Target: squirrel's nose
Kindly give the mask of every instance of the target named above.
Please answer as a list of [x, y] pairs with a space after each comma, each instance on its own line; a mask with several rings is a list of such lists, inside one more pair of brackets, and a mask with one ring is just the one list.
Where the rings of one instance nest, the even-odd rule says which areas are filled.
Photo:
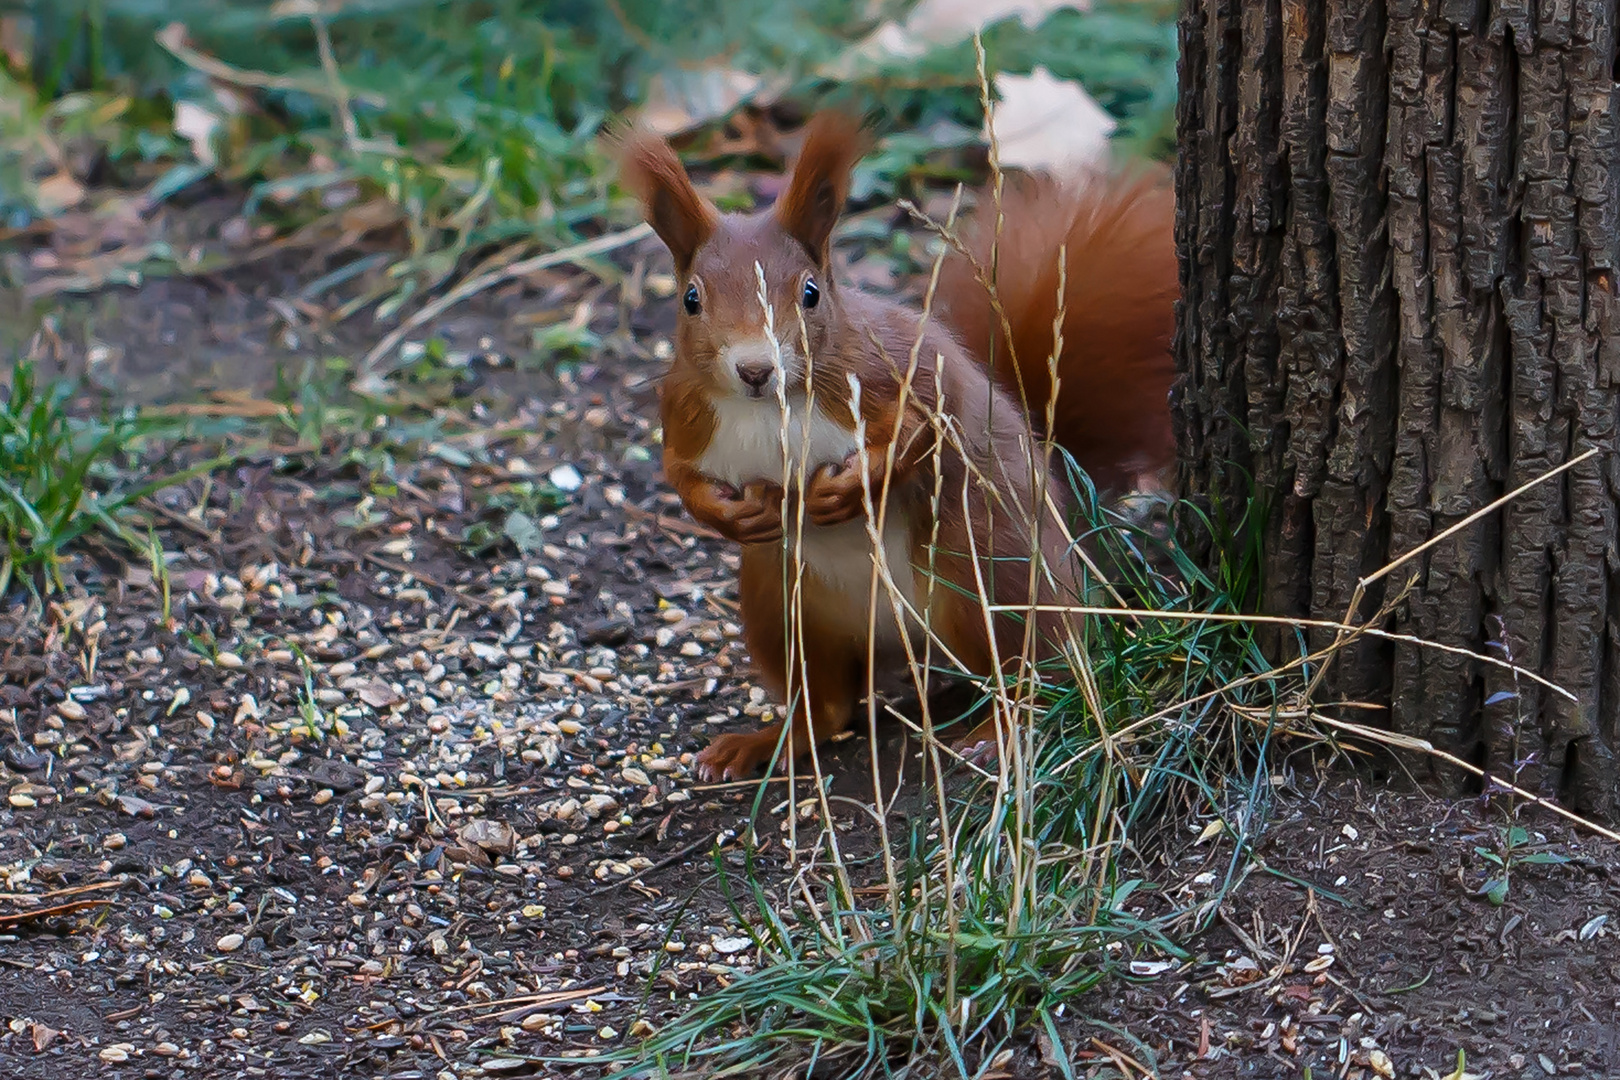
[[739, 378], [745, 385], [755, 390], [762, 390], [769, 383], [773, 373], [773, 367], [769, 362], [759, 361], [740, 363], [736, 367], [736, 371]]

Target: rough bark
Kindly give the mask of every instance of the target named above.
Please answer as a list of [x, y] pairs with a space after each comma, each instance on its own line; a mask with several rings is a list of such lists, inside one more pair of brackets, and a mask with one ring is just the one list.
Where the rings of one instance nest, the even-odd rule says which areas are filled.
[[[1183, 492], [1236, 519], [1258, 494], [1266, 511], [1250, 523], [1263, 551], [1261, 607], [1270, 613], [1342, 619], [1360, 579], [1523, 483], [1596, 446], [1605, 451], [1432, 548], [1369, 591], [1359, 617], [1395, 599], [1389, 629], [1462, 650], [1512, 659], [1574, 693], [1576, 703], [1458, 651], [1367, 639], [1335, 660], [1333, 695], [1385, 706], [1388, 725], [1591, 811], [1612, 813], [1620, 803], [1615, 751], [1620, 718], [1620, 569], [1615, 448], [1620, 352], [1616, 266], [1620, 237], [1620, 183], [1615, 0], [1187, 0], [1182, 17], [1178, 242], [1183, 258], [1176, 406]], [[1436, 768], [1435, 779], [1455, 792], [1467, 778]]]

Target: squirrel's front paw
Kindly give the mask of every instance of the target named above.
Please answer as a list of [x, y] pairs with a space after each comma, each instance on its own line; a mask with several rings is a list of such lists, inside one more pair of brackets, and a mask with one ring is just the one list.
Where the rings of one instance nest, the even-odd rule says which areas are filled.
[[[864, 511], [864, 485], [858, 454], [852, 454], [841, 463], [821, 465], [811, 476], [806, 484], [805, 499], [805, 512], [811, 522], [819, 526], [835, 525], [859, 518]], [[882, 493], [874, 486], [872, 496], [875, 506]]]
[[727, 487], [719, 506], [719, 520], [715, 523], [720, 532], [735, 542], [747, 544], [771, 543], [781, 539], [783, 490], [779, 485], [763, 481], [757, 481], [747, 485], [740, 491]]

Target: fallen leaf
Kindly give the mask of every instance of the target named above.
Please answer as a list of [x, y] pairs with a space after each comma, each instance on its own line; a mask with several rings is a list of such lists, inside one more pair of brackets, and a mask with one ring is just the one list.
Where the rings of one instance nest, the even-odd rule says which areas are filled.
[[41, 1023], [35, 1022], [31, 1026], [31, 1035], [35, 1053], [41, 1053], [47, 1050], [61, 1032]]
[[[760, 76], [734, 68], [712, 67], [694, 71], [678, 69], [659, 73], [650, 80], [645, 100], [638, 117], [640, 124], [654, 133], [667, 138], [676, 136], [728, 115], [744, 103], [767, 104], [774, 93], [764, 93], [767, 83]], [[771, 83], [772, 91], [780, 91], [781, 85]]]
[[155, 804], [133, 795], [122, 794], [117, 797], [117, 804], [120, 810], [128, 815], [149, 818], [154, 817], [158, 808]]
[[359, 698], [368, 706], [378, 709], [387, 708], [399, 703], [403, 698], [393, 687], [379, 678], [374, 678], [359, 690]]
[[213, 136], [222, 123], [221, 118], [194, 102], [182, 101], [175, 104], [174, 112], [174, 129], [176, 134], [190, 142], [193, 154], [200, 163], [211, 167], [217, 164], [217, 158], [213, 146]]
[[1217, 968], [1217, 973], [1228, 986], [1243, 986], [1258, 980], [1263, 974], [1257, 962], [1246, 956], [1240, 956]]
[[934, 48], [949, 47], [971, 38], [975, 32], [1014, 16], [1028, 29], [1035, 29], [1053, 13], [1064, 9], [1090, 10], [1089, 0], [921, 0], [908, 14], [903, 22], [886, 22], [820, 69], [819, 73], [828, 78], [853, 79], [876, 68], [880, 69], [895, 61], [913, 60]]
[[1279, 999], [1287, 998], [1303, 1004], [1308, 1004], [1314, 997], [1311, 987], [1307, 984], [1296, 983], [1285, 986], [1278, 994]]
[[52, 216], [75, 207], [85, 198], [86, 190], [79, 182], [66, 172], [59, 172], [37, 184], [35, 192], [35, 204], [40, 213], [45, 216]]
[[1029, 76], [998, 74], [993, 81], [1000, 99], [993, 111], [993, 128], [1001, 165], [1037, 171], [1044, 170], [1060, 173], [1102, 165], [1107, 159], [1109, 139], [1118, 124], [1077, 82], [1055, 78], [1046, 68], [1037, 66]]
[[457, 831], [457, 837], [463, 845], [469, 848], [475, 847], [498, 854], [508, 854], [514, 849], [516, 842], [515, 830], [509, 825], [503, 822], [480, 818], [468, 822]]

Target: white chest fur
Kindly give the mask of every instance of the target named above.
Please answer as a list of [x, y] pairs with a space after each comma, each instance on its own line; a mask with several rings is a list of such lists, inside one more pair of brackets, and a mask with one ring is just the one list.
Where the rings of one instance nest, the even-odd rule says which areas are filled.
[[[728, 398], [712, 402], [716, 425], [713, 437], [698, 464], [704, 474], [738, 487], [755, 480], [768, 479], [782, 484], [785, 475], [796, 486], [801, 466], [806, 477], [821, 464], [841, 461], [856, 449], [855, 435], [832, 420], [820, 409], [807, 409], [803, 395], [788, 401], [786, 424], [780, 404], [774, 397], [760, 399]], [[784, 439], [787, 451], [784, 473]]]
[[[819, 465], [841, 462], [857, 449], [855, 435], [817, 409], [807, 409], [803, 396], [789, 400], [786, 424], [779, 401], [736, 398], [713, 402], [716, 429], [697, 466], [704, 474], [738, 487], [765, 478], [789, 487], [799, 487], [799, 476], [809, 477]], [[818, 527], [805, 522], [799, 552], [805, 568], [823, 586], [848, 598], [854, 611], [865, 607], [870, 593], [874, 556], [865, 520], [859, 519], [834, 526]], [[911, 562], [911, 524], [893, 504], [887, 510], [882, 541], [888, 570], [908, 603], [915, 604], [917, 589]], [[883, 640], [898, 641], [885, 587], [880, 584], [877, 626]], [[798, 532], [798, 523], [790, 519], [787, 529], [790, 544]]]

